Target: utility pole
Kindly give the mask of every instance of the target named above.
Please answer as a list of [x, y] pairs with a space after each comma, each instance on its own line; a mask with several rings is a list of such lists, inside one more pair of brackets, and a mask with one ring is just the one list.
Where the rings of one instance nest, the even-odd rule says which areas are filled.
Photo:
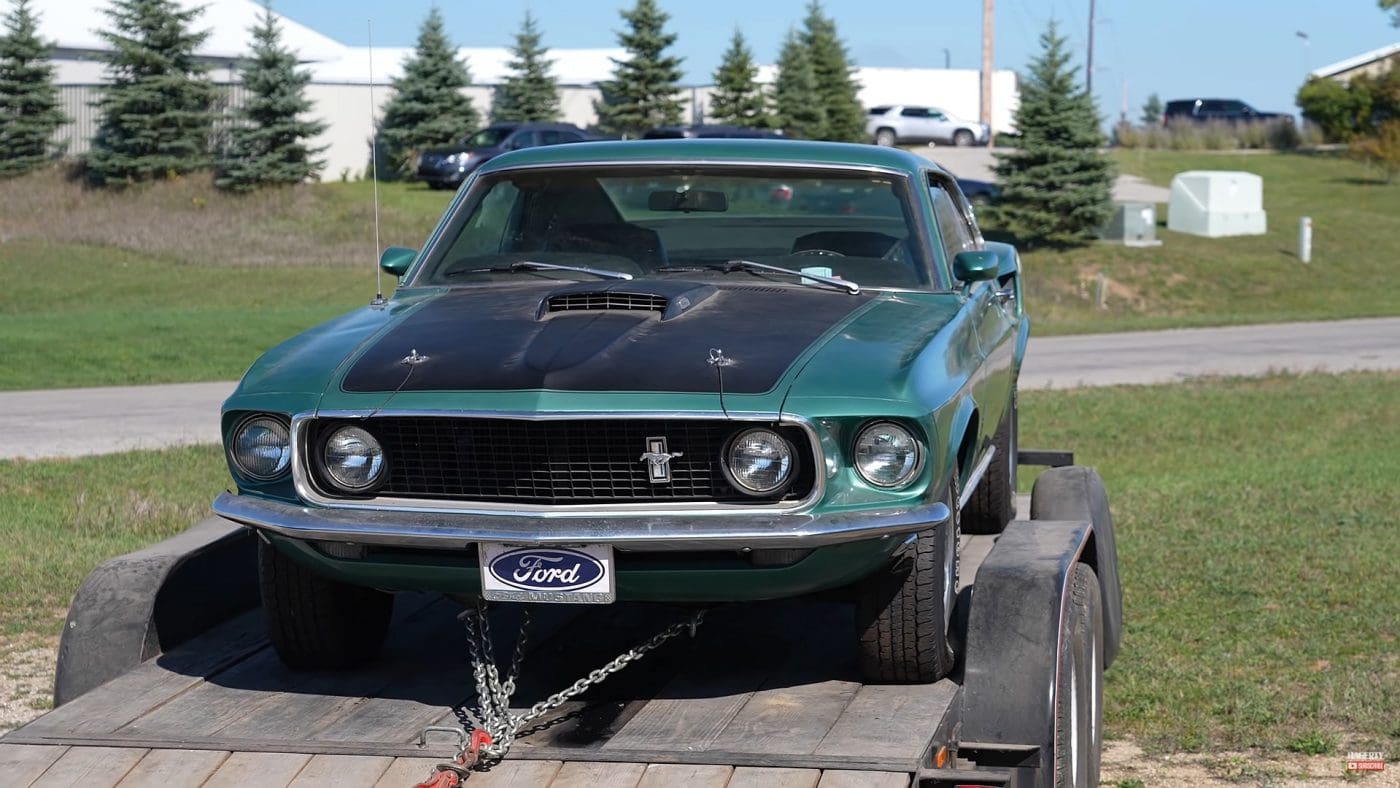
[[1086, 79], [1086, 91], [1092, 97], [1093, 93], [1094, 57], [1094, 41], [1096, 21], [1095, 16], [1096, 0], [1089, 0], [1089, 22], [1087, 44]]
[[980, 102], [979, 121], [990, 127], [992, 123], [992, 95], [994, 20], [994, 0], [983, 0], [980, 88]]

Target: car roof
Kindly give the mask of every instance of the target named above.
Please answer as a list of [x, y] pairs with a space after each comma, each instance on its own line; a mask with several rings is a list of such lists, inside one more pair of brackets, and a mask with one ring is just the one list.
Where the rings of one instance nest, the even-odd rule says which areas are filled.
[[941, 170], [936, 163], [897, 148], [862, 144], [772, 139], [697, 139], [691, 138], [592, 142], [586, 145], [545, 146], [513, 151], [491, 160], [480, 171], [485, 172], [521, 167], [578, 164], [604, 164], [659, 161], [786, 164], [795, 165], [862, 167], [896, 171], [913, 176], [921, 170]]

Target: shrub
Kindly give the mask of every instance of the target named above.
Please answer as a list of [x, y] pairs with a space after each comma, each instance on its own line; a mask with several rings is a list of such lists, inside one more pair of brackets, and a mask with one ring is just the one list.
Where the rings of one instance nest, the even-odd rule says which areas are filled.
[[1400, 171], [1400, 119], [1393, 119], [1380, 124], [1373, 134], [1353, 140], [1350, 147], [1350, 152], [1353, 157], [1368, 164], [1378, 167], [1385, 175], [1386, 182], [1390, 183]]

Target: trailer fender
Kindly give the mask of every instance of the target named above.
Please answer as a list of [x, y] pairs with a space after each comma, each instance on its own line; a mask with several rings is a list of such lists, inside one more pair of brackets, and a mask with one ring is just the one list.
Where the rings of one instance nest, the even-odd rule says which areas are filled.
[[70, 605], [60, 641], [54, 687], [54, 706], [62, 705], [257, 603], [255, 537], [249, 530], [218, 518], [210, 518], [171, 538], [137, 552], [114, 558], [99, 565], [83, 580]]
[[1002, 750], [1027, 753], [1040, 773], [1053, 775], [1055, 696], [1059, 636], [1068, 601], [1070, 571], [1083, 557], [1093, 535], [1092, 523], [1086, 521], [1014, 521], [1008, 525], [976, 574], [968, 616], [964, 669], [963, 713], [960, 750]]

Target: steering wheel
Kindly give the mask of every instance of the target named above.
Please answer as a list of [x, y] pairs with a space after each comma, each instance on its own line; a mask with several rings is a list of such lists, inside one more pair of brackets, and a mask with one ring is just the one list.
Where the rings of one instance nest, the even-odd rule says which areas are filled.
[[792, 256], [805, 255], [822, 256], [845, 257], [845, 254], [837, 251], [819, 248], [812, 248], [794, 252]]

